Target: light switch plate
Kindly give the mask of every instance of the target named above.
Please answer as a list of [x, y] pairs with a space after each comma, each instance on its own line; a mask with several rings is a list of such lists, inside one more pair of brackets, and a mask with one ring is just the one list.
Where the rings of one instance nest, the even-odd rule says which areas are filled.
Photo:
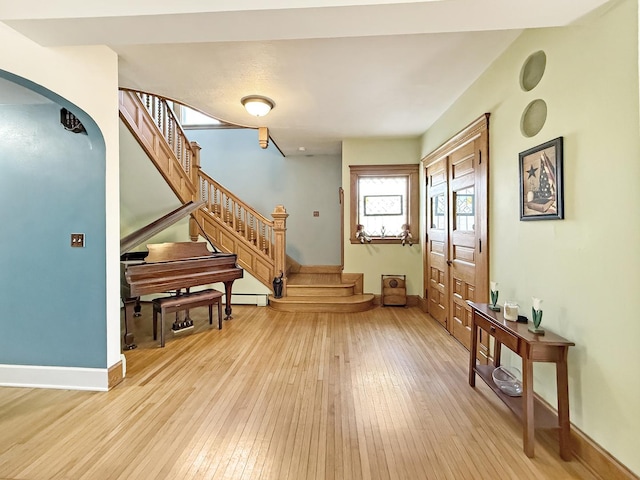
[[84, 247], [84, 234], [82, 233], [72, 233], [71, 236], [71, 247]]

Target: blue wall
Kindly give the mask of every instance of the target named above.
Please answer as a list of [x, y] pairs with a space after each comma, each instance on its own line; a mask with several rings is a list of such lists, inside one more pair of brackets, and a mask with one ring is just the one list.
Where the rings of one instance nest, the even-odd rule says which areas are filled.
[[[103, 368], [107, 367], [105, 249], [105, 148], [102, 135], [93, 121], [72, 105], [62, 105], [79, 117], [87, 129], [89, 135], [67, 132], [60, 123], [60, 105], [55, 103], [24, 105], [0, 105], [0, 220], [2, 227], [0, 238], [0, 364], [86, 367]], [[85, 233], [85, 248], [70, 248], [70, 233]]]
[[[303, 265], [340, 265], [340, 208], [338, 191], [341, 186], [341, 158], [337, 156], [326, 156], [310, 157], [300, 156], [285, 158], [272, 143], [264, 150], [259, 147], [257, 130], [251, 129], [203, 129], [186, 131], [188, 138], [198, 142], [202, 148], [201, 163], [203, 171], [269, 219], [276, 205], [283, 204], [289, 214], [287, 222], [287, 254]], [[313, 211], [319, 211], [319, 217], [313, 217]]]

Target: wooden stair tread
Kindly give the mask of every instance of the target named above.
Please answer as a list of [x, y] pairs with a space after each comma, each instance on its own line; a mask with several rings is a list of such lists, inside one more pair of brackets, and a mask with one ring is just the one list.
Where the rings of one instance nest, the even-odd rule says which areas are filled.
[[323, 312], [348, 313], [368, 310], [374, 306], [375, 295], [354, 292], [362, 292], [362, 286], [353, 281], [353, 276], [345, 278], [343, 274], [332, 271], [321, 272], [292, 272], [288, 274], [286, 290], [288, 296], [278, 299], [270, 297], [270, 306], [277, 310], [292, 312]]
[[280, 311], [295, 312], [337, 312], [350, 313], [368, 310], [374, 306], [374, 294], [357, 294], [346, 296], [289, 296], [278, 299], [270, 297], [269, 302], [270, 307]]
[[289, 296], [278, 299], [272, 299], [286, 303], [357, 303], [369, 301], [369, 300], [374, 298], [374, 294], [357, 294], [359, 295], [341, 296]]

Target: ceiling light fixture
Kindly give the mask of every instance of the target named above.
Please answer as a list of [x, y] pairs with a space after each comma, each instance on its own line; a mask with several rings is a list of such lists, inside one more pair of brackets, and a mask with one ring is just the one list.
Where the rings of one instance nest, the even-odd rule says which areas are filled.
[[269, 98], [257, 95], [250, 95], [242, 98], [241, 101], [242, 105], [244, 106], [248, 113], [257, 117], [261, 117], [267, 115], [270, 111], [275, 105], [273, 101]]

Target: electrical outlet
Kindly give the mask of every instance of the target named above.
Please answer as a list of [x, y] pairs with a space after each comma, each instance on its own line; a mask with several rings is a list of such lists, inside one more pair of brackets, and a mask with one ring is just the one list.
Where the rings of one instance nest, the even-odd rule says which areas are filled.
[[71, 236], [71, 247], [84, 247], [84, 234], [82, 233], [72, 233]]
[[313, 211], [313, 216], [315, 217], [319, 217], [319, 211]]

